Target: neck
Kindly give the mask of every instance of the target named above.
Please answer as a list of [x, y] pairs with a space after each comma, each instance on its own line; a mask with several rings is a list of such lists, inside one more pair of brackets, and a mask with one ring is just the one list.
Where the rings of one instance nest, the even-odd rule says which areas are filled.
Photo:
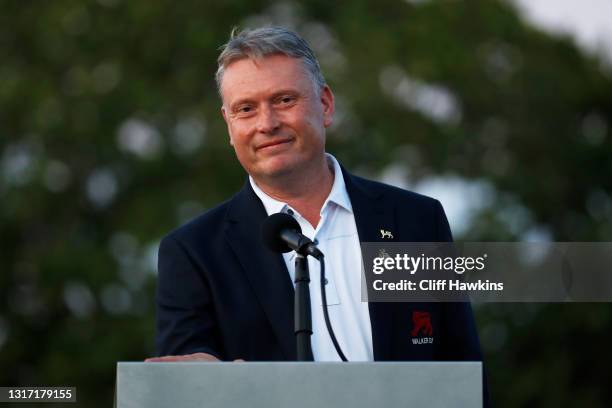
[[298, 211], [315, 229], [320, 219], [320, 212], [323, 205], [330, 193], [333, 185], [334, 177], [333, 165], [327, 161], [327, 157], [323, 157], [320, 164], [313, 166], [312, 170], [307, 172], [300, 172], [300, 174], [286, 176], [281, 179], [267, 180], [254, 179], [259, 188], [272, 198], [286, 203]]

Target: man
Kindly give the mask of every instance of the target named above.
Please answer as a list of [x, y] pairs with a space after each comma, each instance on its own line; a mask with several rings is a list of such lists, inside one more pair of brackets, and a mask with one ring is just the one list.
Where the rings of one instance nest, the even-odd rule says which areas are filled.
[[[451, 241], [451, 234], [443, 209], [437, 200], [354, 176], [344, 170], [334, 157], [325, 153], [325, 134], [334, 117], [334, 95], [322, 76], [317, 60], [305, 41], [296, 34], [283, 28], [267, 27], [234, 34], [220, 54], [217, 81], [222, 101], [221, 113], [227, 125], [231, 144], [250, 179], [234, 197], [166, 236], [160, 245], [159, 258], [157, 337], [158, 357], [148, 361], [221, 360], [273, 361], [297, 359], [293, 320], [293, 254], [278, 255], [265, 248], [260, 238], [261, 222], [272, 213], [285, 212], [294, 216], [302, 228], [303, 233], [315, 241], [326, 255], [327, 295], [330, 318], [340, 345], [349, 361], [397, 360], [482, 360], [470, 304], [460, 303], [361, 303], [361, 262], [360, 241], [413, 241], [422, 242]], [[315, 361], [339, 360], [325, 327], [319, 291], [319, 265], [310, 259], [313, 325], [312, 347]], [[431, 342], [413, 342], [414, 337], [423, 335], [415, 325], [419, 318]]]

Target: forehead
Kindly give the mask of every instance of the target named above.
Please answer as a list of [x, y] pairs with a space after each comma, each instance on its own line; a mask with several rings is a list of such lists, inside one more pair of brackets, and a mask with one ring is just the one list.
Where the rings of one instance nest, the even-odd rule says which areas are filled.
[[272, 55], [257, 59], [244, 58], [233, 62], [225, 68], [221, 84], [221, 91], [224, 101], [229, 102], [233, 99], [272, 93], [281, 89], [293, 89], [297, 91], [304, 90], [308, 87], [312, 87], [312, 82], [308, 73], [301, 60], [283, 55]]

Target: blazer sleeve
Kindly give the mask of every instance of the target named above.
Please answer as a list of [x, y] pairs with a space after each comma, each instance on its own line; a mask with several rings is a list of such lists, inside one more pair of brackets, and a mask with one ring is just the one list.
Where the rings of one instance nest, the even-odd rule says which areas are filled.
[[156, 350], [158, 355], [184, 355], [199, 352], [209, 353], [222, 360], [223, 353], [220, 344], [217, 326], [210, 289], [201, 272], [182, 244], [172, 236], [168, 236], [161, 240], [158, 257], [157, 316]]
[[[448, 302], [441, 305], [445, 310], [444, 326], [446, 333], [446, 341], [443, 348], [444, 358], [450, 360], [482, 360], [479, 341], [475, 322], [471, 306], [469, 302]], [[436, 200], [436, 220], [437, 242], [452, 242], [453, 240], [449, 224], [441, 203]]]
[[435, 200], [435, 212], [436, 228], [437, 242], [453, 242], [453, 239], [449, 223], [443, 208], [441, 204], [438, 200]]
[[[443, 304], [444, 327], [446, 332], [445, 340], [440, 358], [443, 360], [457, 361], [483, 361], [477, 329], [472, 309], [469, 302], [449, 302]], [[449, 224], [441, 203], [436, 200], [436, 225], [438, 242], [452, 242], [453, 240]], [[491, 405], [486, 372], [483, 366], [483, 407], [489, 408]]]

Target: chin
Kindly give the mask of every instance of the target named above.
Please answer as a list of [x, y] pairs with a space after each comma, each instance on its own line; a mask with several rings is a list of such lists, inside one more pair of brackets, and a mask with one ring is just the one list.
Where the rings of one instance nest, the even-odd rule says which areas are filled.
[[286, 176], [291, 174], [295, 171], [297, 167], [297, 163], [293, 163], [285, 161], [273, 163], [268, 163], [264, 166], [261, 167], [255, 172], [252, 174], [257, 174], [264, 178], [276, 178]]

